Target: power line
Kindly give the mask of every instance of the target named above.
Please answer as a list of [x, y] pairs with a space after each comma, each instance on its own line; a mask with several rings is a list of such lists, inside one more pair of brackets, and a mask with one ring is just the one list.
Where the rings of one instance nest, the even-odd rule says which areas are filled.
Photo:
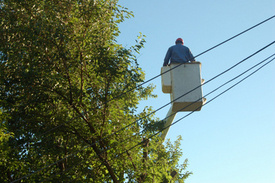
[[[239, 62], [232, 66], [228, 69], [215, 76], [202, 84], [189, 91], [182, 95], [170, 102], [155, 110], [143, 117], [133, 122], [118, 130], [109, 135], [106, 136], [96, 142], [94, 142], [91, 146], [96, 144], [97, 143], [110, 137], [129, 127], [136, 123], [142, 119], [143, 119], [151, 115], [167, 106], [177, 100], [188, 94], [197, 89], [203, 85], [204, 85], [210, 82], [224, 74], [240, 64], [252, 57], [256, 55], [257, 54], [270, 46], [275, 43], [275, 41], [273, 41], [273, 42], [262, 48], [255, 52]], [[267, 58], [267, 59], [271, 57], [271, 56]], [[187, 108], [189, 106], [188, 104]], [[200, 98], [199, 100], [201, 100]], [[197, 102], [196, 100], [195, 102]], [[193, 104], [192, 102], [191, 104]]]
[[[217, 75], [212, 78], [204, 83], [203, 85], [204, 85], [210, 82], [220, 76], [224, 74], [238, 65], [242, 63], [250, 58], [255, 55], [262, 51], [270, 46], [275, 43], [275, 41], [274, 41], [260, 49], [247, 57], [239, 62], [235, 64], [228, 69]], [[104, 137], [98, 141], [88, 146], [83, 148], [83, 149], [76, 152], [77, 153], [91, 146], [96, 144], [105, 139], [108, 138], [113, 135], [123, 130], [132, 125], [140, 120], [144, 118], [145, 117], [143, 117], [131, 123], [125, 127], [118, 130], [109, 135]], [[15, 182], [19, 181], [20, 180], [28, 177], [49, 167], [64, 160], [65, 159], [73, 155], [74, 154], [70, 154], [63, 158], [42, 168], [36, 171], [21, 178], [14, 181]], [[169, 103], [163, 106], [151, 113], [145, 116], [146, 117], [165, 107], [170, 104], [172, 103], [170, 102]], [[199, 85], [199, 86], [183, 95], [179, 97], [179, 98], [182, 97], [187, 94], [191, 92], [199, 87], [203, 86], [201, 85]], [[178, 98], [172, 101], [173, 102], [178, 99]]]
[[[275, 57], [251, 73], [236, 83], [217, 95], [209, 101], [204, 104], [204, 106], [215, 100], [215, 99], [219, 97], [233, 88], [245, 80], [253, 75], [261, 69], [272, 62], [274, 59], [275, 61]], [[235, 77], [225, 83], [221, 85], [217, 88], [213, 90], [206, 95], [203, 97], [205, 97], [210, 94], [211, 94], [227, 84], [235, 80], [246, 73], [258, 66], [265, 62], [267, 60], [274, 56], [275, 54], [274, 54], [270, 56], [257, 64], [248, 69], [242, 73]], [[167, 128], [169, 128], [185, 118], [189, 116], [195, 112], [199, 107], [198, 108], [189, 113], [171, 124], [168, 126], [162, 129], [158, 132], [148, 137], [148, 139], [152, 139], [153, 137], [157, 135], [163, 131]], [[144, 143], [144, 141], [141, 142], [119, 154], [116, 156], [120, 156], [126, 152], [131, 150]], [[179, 109], [182, 110], [187, 107], [183, 107], [185, 108]], [[195, 103], [194, 101], [193, 103], [189, 105], [191, 105]], [[104, 152], [106, 152], [105, 150]], [[102, 163], [101, 164], [102, 166]]]
[[95, 143], [98, 143], [100, 141], [105, 140], [105, 139], [110, 137], [119, 132], [131, 126], [136, 123], [142, 119], [143, 119], [151, 115], [167, 106], [177, 100], [188, 94], [201, 87], [201, 86], [206, 84], [210, 82], [224, 74], [237, 66], [250, 58], [256, 55], [257, 54], [270, 46], [275, 43], [275, 41], [273, 41], [273, 42], [262, 48], [252, 54], [239, 62], [232, 66], [228, 69], [215, 76], [207, 81], [206, 81], [202, 84], [189, 91], [182, 95], [170, 102], [153, 111], [145, 116], [131, 123], [120, 129], [116, 131], [111, 134], [104, 137]]
[[[245, 80], [257, 72], [264, 67], [269, 64], [273, 61], [275, 60], [275, 58], [272, 59], [265, 64], [263, 65], [259, 68], [244, 78], [230, 87], [225, 90], [221, 93], [216, 96], [204, 104], [204, 106], [208, 104], [214, 100], [230, 90]], [[173, 123], [169, 126], [167, 127], [169, 127], [177, 123], [186, 117], [188, 116], [185, 116], [181, 118]], [[162, 131], [165, 129], [160, 130]], [[193, 110], [192, 113], [194, 112]], [[229, 82], [231, 82], [230, 80]]]
[[[249, 31], [266, 22], [274, 18], [275, 18], [275, 15], [272, 16], [261, 22], [245, 30], [240, 33], [239, 33], [224, 41], [210, 48], [195, 56], [194, 58], [198, 57], [218, 47], [235, 38]], [[171, 68], [171, 69], [164, 72], [144, 82], [136, 87], [137, 88], [153, 80], [170, 71], [178, 67], [184, 63], [181, 63], [181, 64], [175, 67]], [[134, 88], [127, 91], [133, 91], [131, 90], [136, 89]], [[118, 97], [122, 95], [122, 94], [118, 96]]]
[[[204, 96], [205, 97], [211, 94], [227, 84], [233, 81], [243, 75], [249, 71], [253, 69], [267, 60], [274, 56], [275, 54], [272, 54], [272, 55], [255, 65], [245, 71], [232, 79], [221, 85]], [[54, 163], [53, 163], [34, 172], [31, 174], [34, 174], [43, 170], [51, 166], [68, 158], [77, 153], [82, 151], [87, 148], [99, 142], [97, 142], [87, 146], [82, 149], [59, 160]], [[162, 129], [162, 130], [155, 134], [148, 138], [151, 138], [158, 134], [167, 128], [171, 126], [190, 115], [198, 109], [195, 109], [195, 110], [184, 116], [184, 117], [168, 126]], [[235, 67], [239, 64], [255, 55], [255, 53], [259, 53], [259, 51], [257, 51], [236, 64], [234, 66]], [[202, 99], [203, 98], [201, 98], [196, 101], [181, 109], [179, 110], [182, 110], [192, 105], [198, 101]], [[141, 142], [129, 149], [127, 150], [130, 150], [134, 148], [143, 143], [144, 142]], [[250, 76], [255, 73], [267, 64], [264, 65], [248, 76]], [[100, 140], [103, 140], [118, 132], [117, 130], [116, 132]], [[206, 82], [204, 83], [207, 83], [211, 81], [215, 78], [217, 78], [216, 76], [214, 77]], [[112, 148], [107, 149], [100, 153], [103, 153], [115, 147], [110, 147]], [[270, 43], [269, 45], [264, 47], [265, 48], [260, 49], [261, 51], [271, 45]], [[233, 66], [228, 69], [227, 68], [226, 72], [233, 68]], [[208, 104], [209, 102], [214, 100], [216, 97], [215, 98], [211, 100], [205, 104], [204, 105]], [[217, 76], [219, 76], [225, 73], [225, 71], [218, 75]], [[275, 59], [274, 57], [272, 60], [267, 63], [269, 63]], [[178, 98], [185, 96], [185, 94], [184, 94]], [[163, 120], [169, 117], [171, 116], [167, 116], [167, 117], [163, 119]], [[139, 120], [135, 121], [136, 122], [142, 119], [141, 117]], [[121, 142], [119, 143], [124, 143], [125, 141]], [[140, 132], [140, 133], [144, 131], [145, 129]], [[169, 104], [173, 102], [173, 101], [169, 103], [167, 104]], [[234, 87], [230, 87], [230, 89], [232, 88]], [[27, 177], [24, 177], [21, 179], [25, 178]], [[220, 96], [221, 94], [217, 95]], [[274, 40], [273, 44], [275, 42]], [[247, 78], [249, 77], [244, 78], [246, 79]], [[222, 95], [224, 93], [223, 91]], [[121, 130], [122, 129], [118, 130], [121, 131]], [[234, 86], [237, 84], [233, 85]], [[175, 99], [176, 100], [179, 98]], [[243, 81], [244, 79], [243, 80], [240, 81]]]
[[[268, 62], [244, 78], [230, 87], [225, 90], [210, 100], [204, 104], [204, 106], [208, 104], [214, 100], [230, 90], [248, 78], [270, 63], [275, 60], [275, 58], [274, 58]], [[158, 132], [150, 136], [148, 139], [150, 139], [157, 135], [161, 132], [167, 128], [168, 128], [174, 125], [183, 119], [187, 117], [193, 113], [198, 109], [201, 107], [198, 107], [198, 108], [194, 110], [188, 114], [179, 119], [171, 124], [164, 128]], [[222, 85], [216, 89], [215, 90], [215, 91], [219, 88], [223, 86], [229, 82], [230, 82], [236, 79], [238, 77], [236, 77], [232, 79], [226, 83]], [[128, 150], [128, 151], [142, 144], [143, 142], [143, 141], [134, 146], [129, 149]], [[255, 67], [254, 65], [253, 69]], [[239, 74], [242, 75], [244, 74]], [[246, 70], [245, 72], [247, 72]], [[212, 91], [211, 93], [213, 93]]]
[[238, 34], [237, 34], [234, 36], [216, 45], [201, 53], [196, 56], [194, 57], [196, 57], [200, 56], [209, 51], [229, 41], [249, 31], [262, 24], [274, 18], [275, 16], [274, 14], [273, 16], [272, 16], [269, 18], [268, 18], [265, 20], [247, 29]]
[[[237, 34], [222, 42], [210, 48], [195, 56], [194, 58], [198, 57], [218, 47], [235, 38], [257, 27], [274, 18], [275, 18], [275, 15], [272, 16], [255, 25]], [[182, 65], [183, 64], [179, 64], [179, 65], [156, 76], [144, 82], [139, 85], [128, 90], [106, 101], [105, 104], [106, 104], [111, 101], [124, 95], [129, 92], [130, 92], [139, 87], [140, 87], [145, 84], [161, 76], [161, 75], [166, 73]], [[84, 113], [80, 114], [73, 118], [60, 125], [53, 128], [49, 130], [42, 134], [46, 134], [60, 127], [65, 125], [65, 124], [69, 123], [79, 117], [81, 117], [87, 113], [88, 112], [82, 112]]]
[[[275, 15], [255, 25], [236, 35], [220, 43], [201, 53], [196, 56], [195, 57], [195, 58], [202, 55], [211, 50], [231, 40], [260, 25], [274, 18], [275, 16]], [[240, 62], [236, 64], [230, 68], [216, 76], [208, 81], [203, 84], [205, 84], [213, 80], [223, 74], [227, 72], [238, 65], [246, 60], [251, 57], [270, 46], [270, 45], [274, 44], [275, 41], [273, 41], [273, 42], [261, 49], [256, 52]], [[181, 64], [173, 68], [146, 81], [136, 87], [133, 88], [105, 102], [107, 103], [127, 93], [128, 92], [130, 92], [135, 89], [155, 79], [165, 73], [170, 71], [172, 70], [183, 64]], [[63, 160], [68, 157], [66, 157], [62, 159], [43, 168], [36, 171], [21, 178], [14, 181], [12, 182], [16, 182], [23, 179], [28, 177], [33, 174], [37, 172], [39, 172]], [[45, 134], [53, 130], [65, 125], [65, 124], [70, 122], [76, 118], [76, 117], [72, 119], [71, 119], [64, 123], [51, 129], [44, 133]], [[103, 138], [103, 139], [107, 138], [116, 133], [130, 126], [128, 124], [127, 126], [110, 135]], [[85, 113], [82, 113], [82, 115], [85, 115], [86, 111]], [[170, 103], [166, 105], [166, 106], [170, 104]], [[80, 114], [77, 116], [81, 116]], [[83, 149], [83, 150], [87, 148], [87, 147]], [[134, 123], [137, 122], [136, 120]], [[133, 123], [129, 124], [132, 125]], [[162, 106], [161, 110], [163, 108]], [[152, 114], [151, 112], [150, 116]]]
[[[199, 101], [204, 98], [218, 90], [224, 86], [238, 78], [251, 70], [263, 63], [275, 55], [275, 53], [273, 54], [267, 58], [255, 65], [248, 69], [232, 79], [226, 82], [210, 92], [203, 96], [203, 97], [192, 103], [179, 110], [179, 111], [183, 110], [188, 107]], [[168, 116], [163, 119], [164, 120], [170, 117], [176, 113], [178, 112], [176, 112]], [[269, 61], [269, 62], [264, 65], [264, 66], [266, 65], [275, 59], [275, 56], [274, 58]], [[195, 112], [198, 108], [195, 110], [191, 112]]]

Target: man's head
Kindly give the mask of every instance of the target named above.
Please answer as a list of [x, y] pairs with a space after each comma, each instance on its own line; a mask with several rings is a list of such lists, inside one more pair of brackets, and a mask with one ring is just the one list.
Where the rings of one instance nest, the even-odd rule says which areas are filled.
[[183, 46], [184, 42], [182, 38], [178, 38], [175, 42], [175, 44], [182, 44]]

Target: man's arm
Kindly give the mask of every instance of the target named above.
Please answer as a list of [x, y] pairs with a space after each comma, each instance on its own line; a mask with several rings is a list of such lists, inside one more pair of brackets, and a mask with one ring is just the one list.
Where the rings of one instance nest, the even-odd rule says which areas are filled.
[[190, 49], [189, 50], [189, 57], [190, 61], [195, 61], [195, 59]]
[[169, 48], [164, 59], [164, 61], [163, 66], [167, 66], [171, 57], [171, 49]]

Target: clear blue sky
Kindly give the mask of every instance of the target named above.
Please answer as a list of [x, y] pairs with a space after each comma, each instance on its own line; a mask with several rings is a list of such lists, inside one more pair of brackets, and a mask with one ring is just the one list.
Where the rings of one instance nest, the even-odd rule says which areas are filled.
[[[183, 139], [181, 147], [183, 154], [182, 162], [187, 157], [189, 162], [188, 170], [193, 172], [192, 176], [187, 179], [187, 183], [275, 183], [275, 81], [275, 61], [274, 61], [246, 80], [222, 96], [202, 108], [200, 112], [194, 113], [170, 128], [167, 137], [174, 141], [179, 134]], [[140, 32], [146, 35], [147, 42], [138, 59], [140, 65], [146, 74], [146, 80], [160, 74], [160, 69], [163, 63], [163, 59], [168, 48], [174, 44], [176, 38], [182, 37], [194, 56], [221, 42], [270, 17], [275, 15], [275, 0], [227, 0], [221, 1], [213, 0], [121, 0], [118, 3], [132, 10], [135, 17], [127, 20], [120, 25], [121, 35], [117, 41], [127, 47], [132, 46]], [[202, 64], [202, 76], [206, 81], [218, 74], [275, 40], [275, 18], [270, 21], [219, 47], [197, 58]], [[240, 65], [225, 75], [203, 87], [204, 95], [275, 52], [275, 44]], [[161, 92], [161, 80], [158, 78], [150, 82], [157, 86], [153, 92], [159, 96], [155, 99], [150, 99], [140, 103], [140, 111], [146, 106], [151, 106], [156, 109], [170, 102], [170, 96]], [[156, 113], [156, 117], [161, 119], [165, 117], [169, 106]], [[213, 95], [207, 97], [208, 100], [223, 91], [224, 87]], [[182, 112], [177, 114], [176, 120], [188, 113]]]

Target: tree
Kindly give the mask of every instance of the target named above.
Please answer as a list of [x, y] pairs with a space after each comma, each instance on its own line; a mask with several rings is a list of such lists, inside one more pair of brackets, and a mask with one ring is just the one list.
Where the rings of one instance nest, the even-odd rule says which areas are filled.
[[141, 113], [137, 113], [138, 101], [157, 96], [152, 93], [154, 85], [144, 86], [140, 85], [144, 80], [144, 73], [138, 64], [136, 57], [145, 42], [141, 34], [136, 44], [128, 49], [117, 43], [116, 39], [119, 34], [118, 24], [133, 15], [126, 8], [119, 6], [117, 0], [63, 0], [59, 1], [49, 0], [32, 0], [28, 1], [14, 0], [1, 0], [1, 23], [0, 68], [1, 146], [3, 152], [1, 159], [5, 159], [0, 165], [1, 174], [0, 180], [4, 182], [72, 182], [157, 182], [175, 180], [182, 182], [190, 173], [184, 172], [187, 164], [186, 160], [180, 167], [178, 162], [181, 154], [178, 140], [174, 146], [170, 142], [165, 146], [156, 134], [162, 128], [162, 123], [151, 115], [152, 107], [146, 107]]

